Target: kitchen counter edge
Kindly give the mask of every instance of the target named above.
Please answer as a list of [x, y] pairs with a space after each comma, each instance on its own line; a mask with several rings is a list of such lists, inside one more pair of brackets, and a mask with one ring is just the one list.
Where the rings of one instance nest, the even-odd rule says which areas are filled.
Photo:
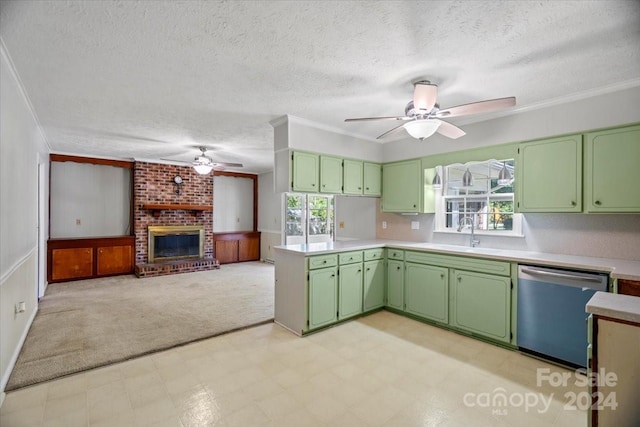
[[318, 243], [274, 246], [276, 250], [307, 256], [380, 248], [388, 248], [406, 250], [426, 251], [430, 252], [474, 257], [540, 265], [602, 272], [610, 274], [612, 278], [632, 280], [640, 280], [640, 261], [627, 260], [611, 258], [602, 258], [582, 256], [500, 249], [472, 248], [461, 246], [388, 240], [354, 240]]

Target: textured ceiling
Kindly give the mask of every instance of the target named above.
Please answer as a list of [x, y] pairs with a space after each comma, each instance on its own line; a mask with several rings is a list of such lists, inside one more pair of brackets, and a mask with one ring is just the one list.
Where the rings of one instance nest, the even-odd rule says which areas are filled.
[[393, 122], [343, 123], [347, 117], [402, 115], [412, 93], [412, 82], [424, 77], [439, 85], [439, 105], [446, 107], [492, 98], [517, 96], [517, 110], [618, 85], [637, 85], [640, 80], [640, 2], [636, 1], [334, 1], [225, 1], [221, 2], [117, 1], [2, 1], [0, 8], [0, 34], [54, 152], [123, 158], [149, 159], [170, 158], [189, 160], [197, 153], [196, 145], [206, 145], [216, 161], [243, 162], [246, 171], [261, 172], [272, 168], [273, 131], [268, 122], [287, 113], [372, 139], [392, 126]]

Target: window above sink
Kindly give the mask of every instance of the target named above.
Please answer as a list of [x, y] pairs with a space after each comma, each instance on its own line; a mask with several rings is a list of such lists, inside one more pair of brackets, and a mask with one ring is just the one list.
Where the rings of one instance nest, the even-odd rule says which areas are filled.
[[[470, 232], [471, 220], [476, 234], [512, 236], [522, 236], [522, 227], [521, 214], [514, 213], [515, 163], [514, 159], [508, 159], [498, 160], [492, 159], [485, 161], [453, 164], [436, 168], [442, 183], [440, 188], [434, 188], [435, 194], [435, 209], [436, 213], [435, 228], [436, 232]], [[460, 227], [461, 221], [464, 222], [464, 227]]]

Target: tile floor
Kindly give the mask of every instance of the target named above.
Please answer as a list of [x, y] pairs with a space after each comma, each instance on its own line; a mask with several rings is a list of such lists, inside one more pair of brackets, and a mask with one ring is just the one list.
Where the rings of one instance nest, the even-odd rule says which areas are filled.
[[583, 393], [572, 378], [565, 386], [552, 387], [548, 380], [537, 386], [536, 368], [546, 368], [561, 373], [570, 371], [508, 350], [387, 312], [383, 311], [300, 339], [276, 324], [264, 325], [8, 393], [0, 412], [0, 426], [92, 426], [243, 426], [513, 426], [586, 426], [586, 411], [568, 409], [570, 393]]

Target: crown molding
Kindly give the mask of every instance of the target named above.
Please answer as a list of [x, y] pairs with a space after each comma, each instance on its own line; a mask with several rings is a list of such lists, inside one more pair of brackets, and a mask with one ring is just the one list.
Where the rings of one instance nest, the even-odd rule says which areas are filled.
[[347, 136], [371, 142], [375, 142], [381, 144], [382, 142], [376, 139], [369, 136], [364, 135], [346, 131], [337, 127], [332, 126], [323, 124], [318, 122], [303, 118], [291, 115], [287, 115], [277, 119], [278, 123], [281, 124], [287, 122], [294, 123], [324, 131], [330, 132]]

